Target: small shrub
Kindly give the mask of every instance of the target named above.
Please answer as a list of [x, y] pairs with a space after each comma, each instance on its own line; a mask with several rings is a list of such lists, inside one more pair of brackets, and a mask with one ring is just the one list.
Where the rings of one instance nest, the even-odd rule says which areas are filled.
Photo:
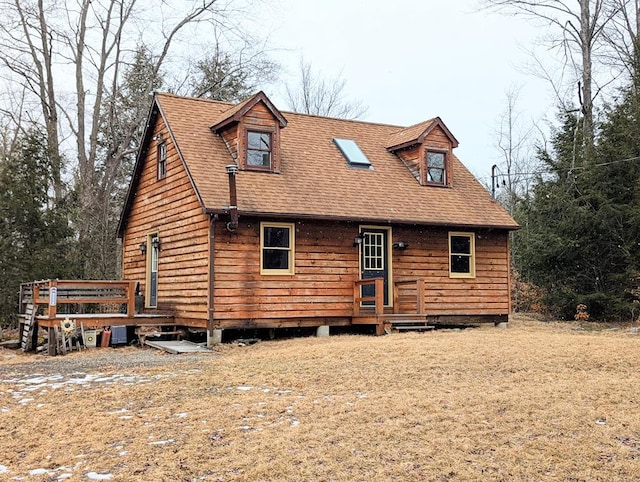
[[589, 314], [587, 310], [587, 306], [581, 303], [576, 306], [576, 313], [573, 318], [577, 321], [588, 321], [589, 319]]

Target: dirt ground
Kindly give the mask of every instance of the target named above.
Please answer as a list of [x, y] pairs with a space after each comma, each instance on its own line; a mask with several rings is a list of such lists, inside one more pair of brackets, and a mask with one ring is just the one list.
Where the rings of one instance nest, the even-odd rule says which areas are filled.
[[261, 342], [250, 346], [224, 345], [207, 354], [171, 355], [140, 348], [99, 349], [52, 358], [0, 349], [0, 480], [78, 480], [187, 481], [208, 480], [375, 481], [398, 480], [463, 481], [473, 480], [632, 481], [640, 478], [640, 333], [633, 326], [602, 330], [600, 326], [540, 322], [520, 315], [505, 330], [492, 327], [390, 335], [382, 337], [348, 335]]

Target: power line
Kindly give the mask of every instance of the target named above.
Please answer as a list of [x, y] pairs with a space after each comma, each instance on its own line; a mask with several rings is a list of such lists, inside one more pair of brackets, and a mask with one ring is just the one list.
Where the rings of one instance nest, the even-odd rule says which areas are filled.
[[[500, 172], [495, 174], [495, 178], [501, 177], [505, 177], [509, 175], [514, 176], [527, 176], [527, 179], [531, 179], [538, 175], [555, 173], [559, 171], [565, 171], [570, 174], [572, 171], [585, 170], [597, 167], [603, 167], [620, 163], [640, 160], [640, 156], [634, 156], [634, 157], [605, 162], [583, 166], [577, 166], [566, 168], [562, 167], [548, 168], [542, 168], [535, 171], [528, 171], [505, 173]], [[483, 181], [488, 181], [492, 179], [491, 175], [477, 179]]]

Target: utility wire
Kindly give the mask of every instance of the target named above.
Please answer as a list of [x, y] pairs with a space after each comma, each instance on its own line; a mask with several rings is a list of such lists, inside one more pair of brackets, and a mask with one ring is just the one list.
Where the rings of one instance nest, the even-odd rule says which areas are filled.
[[[563, 170], [567, 171], [569, 173], [573, 171], [590, 169], [597, 167], [602, 167], [625, 162], [640, 160], [640, 156], [636, 156], [630, 158], [622, 159], [594, 164], [583, 166], [577, 166], [566, 168], [542, 168], [536, 171], [520, 172], [513, 172], [508, 175], [515, 176], [528, 176], [527, 179], [531, 179], [540, 174], [548, 174]], [[491, 176], [478, 178], [478, 180], [487, 181], [491, 180]], [[501, 176], [506, 177], [506, 173], [500, 172], [496, 174], [496, 178]]]

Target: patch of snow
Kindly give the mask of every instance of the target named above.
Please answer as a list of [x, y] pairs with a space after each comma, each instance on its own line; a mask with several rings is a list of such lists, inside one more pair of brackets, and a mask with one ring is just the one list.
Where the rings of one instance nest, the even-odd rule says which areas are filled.
[[167, 440], [162, 440], [151, 442], [149, 442], [149, 445], [164, 445], [173, 443], [176, 440], [172, 439], [165, 439]]
[[186, 418], [188, 415], [188, 413], [179, 413], [174, 415], [178, 418]]
[[95, 472], [90, 472], [84, 475], [91, 480], [110, 480], [114, 477], [113, 476], [112, 474], [99, 474]]
[[129, 412], [129, 410], [125, 408], [120, 408], [122, 409], [115, 410], [107, 413], [110, 414], [117, 414]]
[[130, 415], [122, 415], [124, 416], [120, 416], [119, 419], [126, 420], [133, 419], [134, 417]]
[[248, 391], [252, 389], [252, 387], [250, 386], [239, 386], [238, 385], [237, 390], [244, 391]]
[[34, 400], [33, 398], [25, 398], [18, 401], [19, 404], [25, 404], [30, 402]]
[[0, 413], [7, 413], [11, 410], [10, 409], [6, 407], [3, 407], [0, 409]]
[[39, 475], [43, 475], [48, 474], [48, 470], [43, 468], [36, 468], [38, 469], [33, 469], [28, 472], [29, 475], [32, 476]]
[[73, 477], [73, 474], [71, 473], [63, 473], [58, 476], [56, 480], [64, 480]]
[[44, 403], [40, 403], [36, 405], [36, 408], [41, 408], [45, 406], [45, 404]]
[[127, 455], [128, 453], [128, 451], [121, 451], [120, 453], [119, 451], [119, 456], [123, 457]]
[[0, 465], [0, 474], [8, 474], [9, 472], [9, 471], [8, 467], [4, 465]]
[[298, 427], [296, 426], [300, 425], [300, 421], [298, 419], [294, 418], [293, 418], [291, 422], [291, 426], [294, 427]]

